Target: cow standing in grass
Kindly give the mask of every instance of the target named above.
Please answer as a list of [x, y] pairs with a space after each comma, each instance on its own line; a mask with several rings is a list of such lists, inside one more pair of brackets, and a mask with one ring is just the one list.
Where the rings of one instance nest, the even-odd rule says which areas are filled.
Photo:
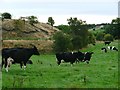
[[88, 65], [89, 63], [89, 62], [92, 56], [93, 52], [86, 52], [84, 58], [84, 62], [85, 60]]
[[85, 62], [85, 60], [88, 64], [90, 60], [93, 53], [94, 52], [89, 52], [83, 53], [79, 51], [77, 52], [68, 52], [58, 53], [56, 54], [57, 64], [60, 65], [61, 61], [64, 60], [64, 62], [70, 62], [72, 66], [75, 61], [77, 62], [82, 61], [80, 62]]
[[107, 53], [107, 49], [104, 47], [100, 49], [102, 50], [100, 51], [105, 51], [103, 52]]
[[84, 52], [86, 53], [81, 52], [81, 54], [79, 54], [78, 58], [77, 56], [77, 61], [83, 62], [87, 62], [85, 63], [89, 64], [89, 62], [92, 56], [93, 52]]
[[112, 42], [110, 41], [105, 41], [104, 44], [106, 45], [108, 45]]
[[72, 65], [76, 60], [75, 54], [71, 52], [65, 52], [61, 53], [56, 53], [57, 63], [59, 66], [62, 60], [64, 60], [64, 62], [70, 62], [71, 64]]
[[108, 46], [109, 51], [110, 50], [117, 51], [119, 50], [114, 46]]
[[[35, 46], [32, 48], [8, 48], [2, 49], [2, 67], [5, 63], [5, 68], [9, 67], [8, 66], [8, 62], [7, 64], [8, 60], [9, 57], [13, 59], [13, 61], [11, 62], [16, 63], [20, 63], [20, 65], [21, 69], [24, 64], [24, 70], [26, 68], [26, 64], [29, 59], [32, 55], [40, 55], [36, 47]], [[6, 71], [8, 71], [7, 69]]]

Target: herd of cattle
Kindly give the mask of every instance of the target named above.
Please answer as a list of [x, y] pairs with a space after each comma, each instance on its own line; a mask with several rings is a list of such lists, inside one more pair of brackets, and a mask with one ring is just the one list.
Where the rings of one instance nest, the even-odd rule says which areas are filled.
[[[114, 46], [109, 46], [107, 47], [102, 47], [101, 50], [105, 52], [106, 54], [108, 50], [114, 51], [118, 51], [118, 49]], [[104, 44], [106, 45], [110, 45], [111, 42], [109, 41], [105, 41]]]
[[[27, 63], [32, 64], [32, 62], [33, 61], [29, 60], [32, 55], [40, 55], [37, 48], [35, 47], [37, 46], [33, 46], [33, 48], [3, 48], [2, 51], [2, 66], [0, 67], [3, 67], [3, 64], [5, 68], [8, 73], [8, 66], [9, 68], [11, 64], [19, 63], [21, 68], [24, 66], [24, 70], [26, 67], [26, 65]], [[76, 62], [76, 63], [81, 62], [87, 62], [85, 63], [89, 64], [89, 62], [93, 53], [94, 52], [83, 52], [77, 51], [79, 52], [66, 52], [56, 53], [56, 56], [57, 64], [60, 65], [62, 61], [65, 62], [70, 62], [71, 65]], [[108, 47], [112, 50], [114, 50], [118, 51], [118, 49], [114, 47], [115, 48], [111, 47]], [[107, 49], [105, 48], [101, 48], [101, 50], [104, 50], [106, 52]], [[107, 41], [108, 46], [110, 43], [110, 42], [108, 43]], [[106, 43], [105, 44], [106, 46]]]

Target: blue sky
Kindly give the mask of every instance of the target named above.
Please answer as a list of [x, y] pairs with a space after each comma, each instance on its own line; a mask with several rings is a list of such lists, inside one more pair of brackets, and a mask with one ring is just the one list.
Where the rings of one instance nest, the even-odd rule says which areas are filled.
[[21, 16], [29, 16], [33, 15], [38, 17], [39, 21], [44, 22], [46, 23], [49, 16], [52, 16], [55, 21], [55, 23], [56, 25], [61, 24], [67, 24], [67, 19], [71, 17], [76, 17], [85, 21], [88, 23], [104, 23], [111, 22], [111, 20], [117, 17], [118, 17], [118, 1], [120, 0], [0, 0], [0, 11], [1, 13], [6, 12], [8, 12], [12, 14], [13, 18], [19, 18]]

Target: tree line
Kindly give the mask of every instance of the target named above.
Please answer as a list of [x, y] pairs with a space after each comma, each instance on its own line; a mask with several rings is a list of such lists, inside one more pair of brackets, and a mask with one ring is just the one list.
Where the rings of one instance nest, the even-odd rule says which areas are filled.
[[[120, 18], [113, 19], [111, 22], [112, 23], [104, 23], [100, 25], [91, 24], [87, 24], [86, 21], [81, 20], [76, 17], [69, 17], [71, 18], [67, 19], [68, 23], [68, 25], [61, 25], [55, 26], [55, 27], [59, 29], [60, 31], [55, 33], [53, 36], [54, 43], [53, 47], [55, 52], [62, 52], [74, 50], [78, 50], [82, 48], [87, 46], [89, 44], [95, 44], [96, 39], [97, 40], [102, 41], [113, 41], [115, 39], [120, 39], [120, 29], [119, 31], [120, 27]], [[28, 16], [27, 19], [31, 25], [35, 25], [33, 24], [38, 23], [38, 18], [35, 16]], [[4, 12], [6, 13], [2, 13], [1, 16], [2, 20], [7, 19], [12, 19], [12, 15], [10, 13]], [[54, 25], [55, 23], [54, 19], [52, 17], [48, 17], [48, 22], [46, 23], [52, 26], [54, 26]], [[98, 29], [100, 29], [99, 32], [96, 29], [97, 26], [101, 26], [102, 25], [104, 26]], [[92, 29], [92, 31], [89, 30]]]

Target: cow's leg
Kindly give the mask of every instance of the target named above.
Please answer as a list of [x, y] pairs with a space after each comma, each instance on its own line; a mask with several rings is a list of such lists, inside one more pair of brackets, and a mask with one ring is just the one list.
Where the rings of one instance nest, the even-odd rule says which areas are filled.
[[2, 57], [2, 61], [1, 66], [2, 64], [1, 68], [2, 70], [4, 63], [4, 59]]
[[8, 71], [8, 64], [5, 69], [6, 71], [7, 73]]
[[24, 62], [24, 71], [26, 68], [26, 62]]
[[70, 62], [71, 66], [73, 66], [73, 63], [75, 62]]
[[7, 58], [5, 58], [5, 67], [4, 65], [6, 72], [8, 72], [8, 65]]
[[57, 60], [57, 64], [60, 65], [61, 61], [60, 59], [58, 62]]
[[86, 60], [86, 63], [89, 64], [89, 60]]
[[21, 69], [22, 69], [23, 63], [21, 61], [20, 64]]
[[75, 62], [76, 64], [79, 63], [79, 60], [76, 60]]

